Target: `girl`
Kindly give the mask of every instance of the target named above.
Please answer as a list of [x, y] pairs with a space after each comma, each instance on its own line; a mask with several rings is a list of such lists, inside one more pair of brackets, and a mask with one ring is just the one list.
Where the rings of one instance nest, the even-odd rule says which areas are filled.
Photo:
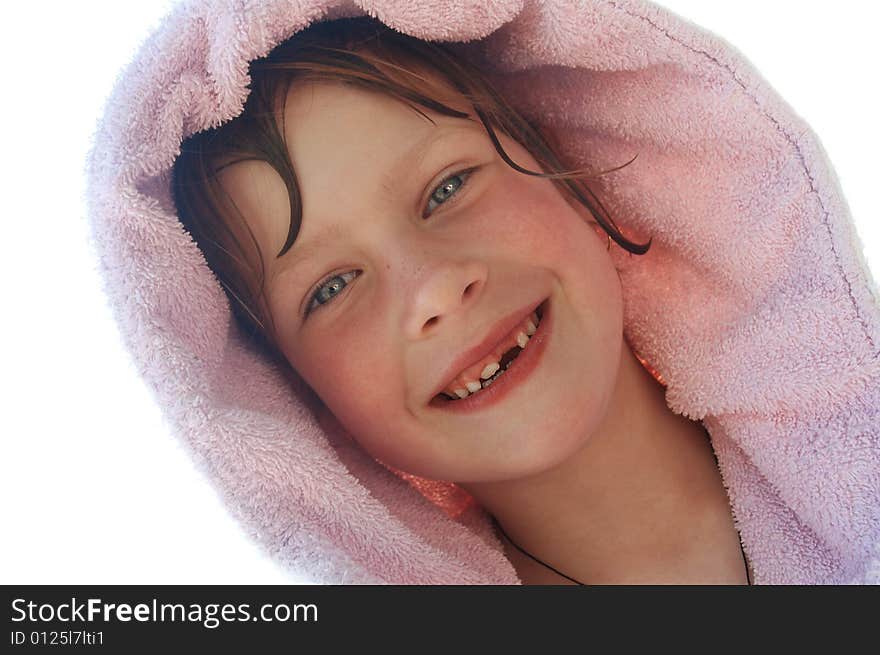
[[[191, 100], [203, 92], [179, 59], [168, 94], [191, 104], [153, 95], [162, 110], [145, 119], [166, 140], [173, 106], [185, 117], [177, 154], [130, 183], [182, 224], [220, 284], [236, 322], [202, 335], [182, 307], [210, 316], [210, 301], [175, 303], [181, 282], [165, 287], [163, 307], [179, 347], [165, 359], [193, 357], [186, 368], [201, 390], [185, 422], [199, 453], [269, 545], [313, 577], [350, 582], [521, 582], [529, 584], [824, 582], [870, 580], [877, 531], [877, 434], [873, 425], [878, 367], [876, 302], [861, 270], [839, 254], [818, 270], [845, 272], [836, 303], [825, 307], [818, 281], [837, 291], [826, 275], [793, 288], [778, 284], [804, 272], [803, 225], [820, 226], [822, 213], [801, 183], [805, 156], [790, 158], [791, 143], [770, 130], [758, 149], [739, 138], [768, 124], [715, 56], [713, 67], [667, 71], [662, 63], [637, 69], [659, 99], [692, 87], [712, 98], [640, 115], [621, 100], [629, 73], [602, 80], [602, 49], [579, 76], [489, 78], [495, 62], [479, 44], [443, 45], [390, 29], [378, 18], [330, 16], [286, 38], [262, 56], [208, 51], [214, 103], [196, 111]], [[746, 212], [775, 217], [777, 230], [769, 245], [705, 217]], [[815, 342], [797, 334], [814, 309], [849, 326], [835, 343], [860, 350], [834, 363], [823, 322], [812, 322]], [[249, 63], [250, 89], [242, 108], [231, 107], [227, 57]], [[528, 49], [504, 44], [514, 33], [537, 29], [526, 11], [493, 41], [507, 62], [529, 59]], [[639, 6], [614, 16], [654, 35], [657, 9]], [[567, 140], [565, 112], [596, 114], [596, 130], [583, 129], [576, 144]], [[705, 108], [736, 103], [755, 123], [739, 130]], [[773, 176], [771, 200], [733, 193], [734, 181], [756, 185], [768, 169]], [[668, 215], [649, 222], [636, 196], [666, 187], [649, 211]], [[606, 194], [641, 237], [631, 240], [616, 227]], [[812, 365], [814, 385], [790, 364], [793, 349]], [[129, 235], [149, 249], [138, 257], [163, 261], [158, 241]], [[667, 177], [665, 163], [695, 168], [689, 181]], [[591, 16], [612, 33], [611, 8], [596, 5]], [[679, 41], [653, 59], [688, 61]], [[294, 26], [296, 17], [280, 13], [252, 22]], [[286, 406], [278, 372], [304, 405]], [[720, 159], [702, 171], [696, 165], [713, 146]], [[219, 106], [224, 122], [199, 114]], [[140, 315], [156, 314], [142, 297]], [[616, 113], [602, 107], [617, 96]]]

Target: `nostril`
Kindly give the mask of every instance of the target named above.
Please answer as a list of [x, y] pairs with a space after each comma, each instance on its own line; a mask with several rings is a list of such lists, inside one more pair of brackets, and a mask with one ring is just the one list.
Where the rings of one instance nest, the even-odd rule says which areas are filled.
[[425, 327], [430, 327], [438, 321], [438, 319], [435, 315], [435, 317], [431, 317], [427, 322], [426, 320]]
[[480, 281], [474, 281], [467, 286], [462, 294], [466, 298], [470, 296], [476, 289], [476, 288]]

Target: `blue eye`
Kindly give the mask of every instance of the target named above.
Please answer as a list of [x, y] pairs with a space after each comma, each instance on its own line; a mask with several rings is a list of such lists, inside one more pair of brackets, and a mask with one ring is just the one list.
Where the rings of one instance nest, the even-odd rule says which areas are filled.
[[426, 209], [423, 213], [423, 218], [428, 217], [436, 207], [432, 208], [430, 203], [434, 202], [437, 205], [443, 204], [465, 186], [470, 175], [476, 167], [469, 169], [457, 172], [443, 180], [441, 184], [435, 188], [433, 192], [429, 197]]
[[305, 314], [307, 316], [314, 310], [328, 303], [344, 290], [345, 276], [358, 272], [356, 271], [350, 271], [340, 274], [335, 274], [326, 278], [318, 284], [315, 291], [310, 298], [310, 302], [306, 309]]

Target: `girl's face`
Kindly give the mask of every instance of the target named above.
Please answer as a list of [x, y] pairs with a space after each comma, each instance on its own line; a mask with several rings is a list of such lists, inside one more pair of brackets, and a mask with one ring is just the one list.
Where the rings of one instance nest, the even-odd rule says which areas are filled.
[[[421, 108], [437, 125], [391, 97], [325, 81], [292, 85], [286, 104], [286, 138], [302, 197], [304, 218], [295, 243], [283, 257], [275, 259], [286, 239], [290, 222], [288, 195], [281, 178], [264, 162], [242, 162], [223, 170], [222, 181], [254, 231], [267, 262], [267, 299], [278, 329], [281, 348], [293, 366], [327, 406], [321, 423], [337, 421], [372, 456], [391, 466], [422, 477], [459, 482], [498, 481], [534, 474], [553, 466], [578, 449], [601, 419], [614, 387], [622, 346], [622, 300], [618, 277], [607, 251], [605, 234], [590, 225], [587, 209], [567, 201], [550, 180], [520, 174], [503, 162], [478, 119], [464, 100], [449, 103], [472, 118], [452, 119]], [[504, 319], [522, 308], [536, 307], [545, 299], [551, 327], [539, 365], [501, 400], [477, 411], [457, 412], [431, 404], [459, 355], [480, 343]], [[516, 141], [496, 132], [510, 158], [525, 169], [540, 171], [537, 162]]]

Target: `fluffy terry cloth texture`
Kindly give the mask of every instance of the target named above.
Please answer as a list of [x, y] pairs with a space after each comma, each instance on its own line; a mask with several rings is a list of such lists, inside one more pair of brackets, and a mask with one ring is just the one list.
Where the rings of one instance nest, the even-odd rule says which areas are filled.
[[737, 50], [721, 39], [657, 6], [640, 0], [526, 1], [331, 0], [242, 2], [186, 2], [174, 8], [120, 76], [100, 122], [88, 164], [91, 233], [110, 301], [127, 347], [165, 416], [246, 530], [281, 564], [317, 583], [519, 584], [484, 511], [454, 484], [424, 480], [389, 470], [320, 427], [298, 387], [252, 349], [233, 322], [226, 295], [176, 216], [169, 189], [170, 170], [183, 138], [237, 116], [249, 92], [248, 64], [314, 21], [369, 14], [399, 31], [444, 43], [480, 63], [494, 84], [525, 117], [558, 136], [565, 160], [598, 172], [638, 157], [633, 164], [590, 183], [625, 236], [640, 244], [654, 238], [647, 256], [631, 256], [614, 244], [610, 250], [623, 285], [625, 334], [634, 351], [656, 371], [671, 410], [703, 423], [709, 432], [756, 584], [880, 583], [880, 302], [835, 173], [816, 135]]

